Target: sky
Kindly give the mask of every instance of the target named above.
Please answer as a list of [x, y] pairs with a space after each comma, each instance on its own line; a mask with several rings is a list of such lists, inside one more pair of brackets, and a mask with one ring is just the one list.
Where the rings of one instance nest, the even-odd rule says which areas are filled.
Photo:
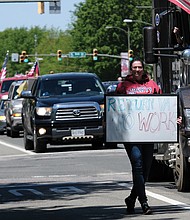
[[75, 9], [74, 4], [80, 4], [78, 3], [83, 2], [86, 0], [60, 0], [61, 2], [61, 13], [59, 14], [50, 14], [49, 11], [49, 2], [45, 2], [45, 13], [43, 14], [38, 14], [38, 4], [37, 2], [15, 3], [0, 3], [0, 14], [1, 18], [0, 27], [0, 31], [3, 31], [8, 28], [19, 28], [23, 27], [30, 28], [36, 26], [38, 26], [42, 28], [46, 26], [48, 29], [51, 28], [56, 28], [60, 29], [64, 31], [68, 29], [69, 25], [72, 21], [72, 13]]

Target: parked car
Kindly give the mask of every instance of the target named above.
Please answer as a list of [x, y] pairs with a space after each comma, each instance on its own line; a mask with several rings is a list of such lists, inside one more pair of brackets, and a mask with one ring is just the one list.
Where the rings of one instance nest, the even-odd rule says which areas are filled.
[[91, 143], [93, 147], [102, 147], [104, 142], [103, 114], [104, 108], [104, 97], [105, 89], [101, 81], [97, 75], [92, 73], [61, 73], [57, 74], [52, 74], [40, 76], [36, 78], [30, 91], [23, 91], [21, 95], [24, 98], [22, 112], [22, 120], [24, 131], [24, 146], [26, 150], [35, 150], [35, 152], [45, 152], [48, 144], [54, 145], [56, 144]]
[[117, 87], [117, 85], [122, 81], [107, 81], [103, 82], [103, 84], [106, 90], [106, 93], [110, 93], [108, 94], [113, 93], [114, 93]]
[[0, 101], [0, 134], [4, 134], [4, 133], [6, 129], [6, 120], [4, 112], [5, 103], [8, 98], [8, 95], [3, 95]]
[[7, 136], [16, 137], [20, 136], [19, 135], [19, 132], [23, 130], [21, 114], [22, 108], [22, 104], [23, 98], [20, 98], [19, 94], [18, 89], [26, 80], [21, 80], [19, 81], [14, 81], [11, 85], [9, 89], [8, 96], [8, 98], [5, 105], [5, 109], [4, 111], [6, 119], [6, 126]]

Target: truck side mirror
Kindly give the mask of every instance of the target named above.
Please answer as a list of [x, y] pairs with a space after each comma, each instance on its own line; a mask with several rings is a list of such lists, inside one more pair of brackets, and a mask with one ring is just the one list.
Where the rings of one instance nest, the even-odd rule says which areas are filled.
[[144, 27], [143, 31], [144, 45], [144, 57], [145, 63], [149, 64], [153, 64], [158, 62], [158, 57], [153, 54], [155, 53], [153, 49], [153, 48], [157, 48], [158, 47], [157, 38], [157, 31], [155, 27], [149, 26], [151, 27]]

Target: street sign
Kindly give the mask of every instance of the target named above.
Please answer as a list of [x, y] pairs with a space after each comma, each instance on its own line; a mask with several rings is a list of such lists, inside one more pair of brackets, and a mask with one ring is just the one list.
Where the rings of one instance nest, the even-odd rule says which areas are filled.
[[82, 58], [86, 57], [86, 52], [69, 52], [69, 57], [72, 58]]
[[49, 2], [49, 13], [52, 14], [61, 14], [61, 5], [60, 1], [56, 1], [54, 2]]
[[19, 54], [17, 53], [12, 53], [11, 56], [11, 61], [14, 62], [18, 62], [19, 60]]

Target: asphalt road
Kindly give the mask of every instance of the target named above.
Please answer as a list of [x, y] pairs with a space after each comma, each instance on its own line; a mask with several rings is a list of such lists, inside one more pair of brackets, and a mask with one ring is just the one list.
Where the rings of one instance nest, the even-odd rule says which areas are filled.
[[142, 211], [138, 202], [136, 202], [136, 213], [132, 215], [127, 214], [124, 202], [124, 198], [129, 194], [131, 185], [131, 168], [125, 152], [121, 145], [116, 149], [91, 150], [89, 146], [71, 147], [66, 148], [62, 147], [55, 148], [49, 148], [47, 153], [39, 154], [24, 150], [22, 137], [13, 139], [2, 135], [0, 141], [0, 219], [4, 220], [8, 219], [29, 220], [39, 219], [40, 220], [46, 219], [59, 220], [80, 220], [131, 219], [161, 219], [165, 220], [184, 219], [189, 219], [190, 207], [190, 193], [182, 193], [178, 192], [173, 182], [151, 182], [147, 183], [147, 193], [150, 204], [153, 210], [153, 214], [149, 216], [142, 215]]

